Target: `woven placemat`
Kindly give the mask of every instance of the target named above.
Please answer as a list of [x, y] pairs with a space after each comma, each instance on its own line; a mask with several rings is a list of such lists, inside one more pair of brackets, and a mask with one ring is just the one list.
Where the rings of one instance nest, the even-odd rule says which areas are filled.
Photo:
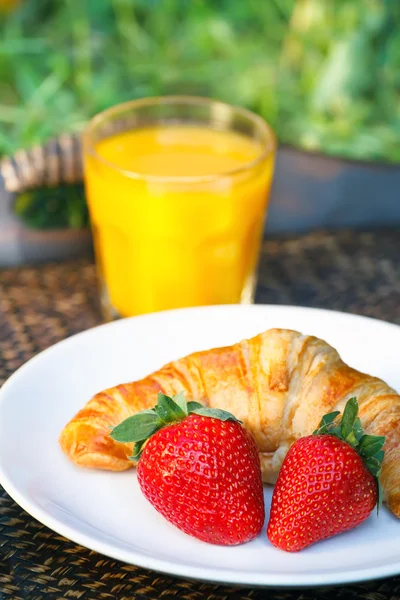
[[[335, 599], [400, 600], [400, 577], [343, 587], [301, 590], [266, 590], [228, 587], [176, 579], [112, 560], [77, 545], [52, 532], [25, 513], [0, 489], [0, 600], [42, 600], [68, 598], [82, 600], [136, 600], [180, 598], [187, 600], [224, 600], [255, 599], [288, 600]], [[316, 233], [295, 238], [269, 240], [264, 243], [256, 302], [322, 307], [362, 314], [400, 323], [400, 229], [365, 232]], [[70, 262], [0, 271], [0, 383], [29, 358], [57, 341], [101, 322], [93, 264], [88, 259]]]

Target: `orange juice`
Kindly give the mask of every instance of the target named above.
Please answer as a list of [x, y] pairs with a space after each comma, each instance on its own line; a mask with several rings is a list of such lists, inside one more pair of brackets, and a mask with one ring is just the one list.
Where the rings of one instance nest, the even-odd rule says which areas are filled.
[[273, 166], [273, 155], [255, 161], [262, 153], [261, 143], [239, 133], [193, 125], [170, 124], [122, 132], [97, 142], [92, 153], [85, 153], [85, 181], [94, 237], [96, 255], [111, 304], [119, 315], [125, 316], [178, 307], [250, 301]]

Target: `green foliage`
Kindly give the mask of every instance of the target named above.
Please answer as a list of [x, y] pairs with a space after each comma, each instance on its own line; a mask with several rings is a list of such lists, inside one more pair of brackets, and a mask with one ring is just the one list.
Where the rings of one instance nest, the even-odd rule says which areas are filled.
[[91, 116], [107, 107], [132, 98], [178, 93], [214, 96], [234, 104], [245, 105], [274, 119], [277, 109], [273, 83], [280, 44], [285, 32], [293, 0], [232, 2], [228, 0], [96, 0], [54, 2], [50, 0], [24, 0], [14, 12], [0, 17], [0, 154], [9, 154], [20, 147], [27, 147], [62, 132], [80, 130]]
[[278, 91], [280, 107], [279, 133], [281, 140], [292, 143], [295, 139], [300, 147], [355, 159], [400, 161], [400, 34], [400, 3], [389, 0], [337, 0], [326, 2], [319, 0], [297, 0], [282, 53]]
[[77, 184], [75, 185], [62, 186], [55, 188], [42, 188], [24, 192], [16, 196], [14, 207], [15, 212], [26, 226], [35, 229], [59, 229], [63, 228], [80, 229], [88, 226], [89, 222], [88, 212], [84, 197], [83, 184]]
[[65, 131], [79, 131], [92, 115], [107, 107], [132, 98], [177, 93], [211, 96], [250, 108], [271, 121], [282, 141], [304, 148], [357, 159], [400, 161], [400, 33], [400, 3], [389, 0], [248, 0], [244, 2], [225, 0], [76, 0], [23, 0], [14, 11], [0, 15], [0, 154], [9, 154], [21, 147], [28, 147]]

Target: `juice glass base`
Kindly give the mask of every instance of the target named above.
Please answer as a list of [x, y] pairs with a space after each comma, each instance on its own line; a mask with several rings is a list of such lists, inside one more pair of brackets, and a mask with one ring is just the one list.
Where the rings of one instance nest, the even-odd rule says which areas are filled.
[[[140, 314], [146, 314], [150, 311], [145, 311], [141, 313], [127, 315], [121, 314], [115, 306], [113, 306], [106, 284], [100, 275], [99, 287], [100, 285], [100, 302], [102, 314], [105, 322], [109, 322], [130, 316], [136, 316]], [[241, 294], [237, 302], [225, 302], [225, 304], [250, 304], [254, 303], [255, 294], [257, 282], [257, 275], [255, 272], [249, 276], [246, 281]], [[174, 308], [183, 308], [188, 307], [188, 303], [182, 303], [184, 304], [175, 306]], [[150, 312], [157, 312], [164, 309], [160, 307], [160, 308]], [[210, 303], [209, 305], [216, 304], [214, 303]], [[191, 306], [197, 306], [196, 304]]]

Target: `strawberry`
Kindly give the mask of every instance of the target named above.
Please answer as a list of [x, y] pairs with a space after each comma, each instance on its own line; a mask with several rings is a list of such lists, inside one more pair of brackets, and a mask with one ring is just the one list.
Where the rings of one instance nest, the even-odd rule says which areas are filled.
[[265, 514], [259, 455], [254, 440], [237, 419], [228, 412], [217, 409], [206, 408], [195, 402], [187, 403], [181, 394], [172, 398], [160, 393], [155, 407], [128, 418], [110, 432], [111, 438], [121, 442], [135, 442], [132, 459], [138, 461], [137, 470], [138, 482], [145, 497], [168, 521], [184, 532], [206, 542], [223, 545], [233, 545], [250, 541], [259, 534], [263, 526]]
[[340, 423], [337, 419], [340, 413], [336, 412], [324, 416], [318, 429], [311, 435], [300, 439], [293, 444], [284, 461], [273, 494], [270, 515], [267, 531], [268, 539], [277, 547], [290, 552], [298, 551], [316, 542], [358, 526], [368, 517], [376, 505], [379, 511], [381, 500], [381, 492], [379, 477], [384, 453], [382, 449], [385, 441], [384, 437], [364, 435], [358, 415], [358, 404], [356, 399], [352, 398], [347, 403]]

